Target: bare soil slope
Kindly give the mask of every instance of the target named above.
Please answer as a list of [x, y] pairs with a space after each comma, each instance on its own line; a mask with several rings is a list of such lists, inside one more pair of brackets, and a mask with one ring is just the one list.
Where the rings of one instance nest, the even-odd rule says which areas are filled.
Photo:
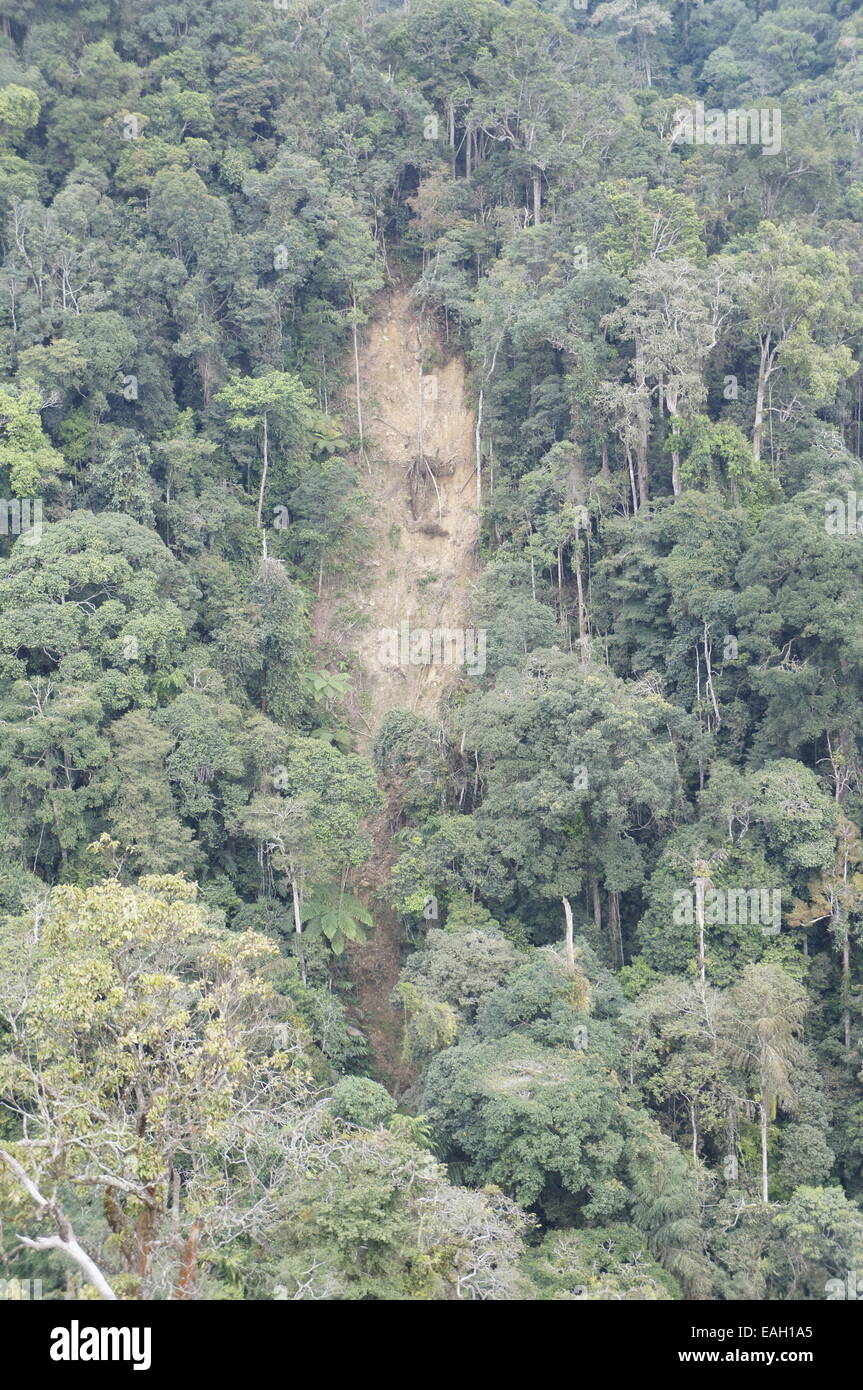
[[351, 700], [361, 747], [368, 747], [386, 711], [395, 705], [430, 713], [457, 672], [450, 665], [387, 665], [381, 633], [408, 623], [410, 630], [464, 627], [470, 587], [476, 576], [478, 527], [475, 496], [474, 419], [465, 402], [464, 366], [460, 356], [444, 357], [441, 345], [427, 329], [424, 336], [426, 368], [420, 375], [420, 321], [409, 290], [399, 287], [383, 297], [378, 317], [368, 326], [360, 360], [368, 459], [357, 463], [360, 481], [370, 497], [369, 523], [374, 539], [371, 555], [349, 601], [324, 599], [318, 606], [317, 630], [337, 644], [348, 611], [351, 619], [350, 645], [361, 663]]
[[[380, 634], [408, 623], [410, 630], [464, 627], [467, 620], [470, 590], [478, 569], [473, 416], [465, 401], [464, 365], [460, 357], [448, 354], [433, 332], [423, 328], [409, 290], [399, 286], [381, 297], [378, 314], [366, 329], [359, 359], [367, 457], [355, 460], [359, 479], [370, 500], [368, 523], [375, 538], [371, 553], [350, 594], [323, 595], [313, 615], [318, 638], [329, 647], [357, 653], [359, 667], [348, 702], [361, 749], [367, 752], [386, 712], [395, 706], [432, 714], [444, 690], [460, 674], [452, 665], [396, 666], [388, 663]], [[387, 877], [394, 858], [389, 836], [391, 806], [371, 826], [376, 851], [362, 874], [358, 890], [372, 911], [376, 925], [364, 945], [350, 947], [351, 972], [356, 988], [356, 1014], [369, 1039], [380, 1079], [398, 1094], [410, 1083], [410, 1070], [401, 1057], [402, 1018], [389, 1000], [400, 970], [401, 938], [399, 919], [376, 898], [376, 890]]]

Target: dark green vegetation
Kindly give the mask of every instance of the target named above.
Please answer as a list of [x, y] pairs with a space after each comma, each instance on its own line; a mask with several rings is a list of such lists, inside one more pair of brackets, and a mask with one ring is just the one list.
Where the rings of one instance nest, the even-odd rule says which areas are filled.
[[[5, 497], [0, 587], [0, 1274], [42, 1280], [46, 1297], [387, 1299], [815, 1299], [863, 1265], [863, 548], [847, 493], [863, 494], [863, 18], [853, 0], [611, 0], [581, 9], [562, 0], [412, 0], [409, 12], [374, 0], [5, 1], [0, 53], [0, 493]], [[315, 641], [314, 602], [322, 587], [359, 587], [368, 552], [370, 418], [364, 418], [359, 346], [387, 284], [413, 283], [417, 307], [465, 357], [479, 421], [483, 564], [471, 622], [488, 632], [487, 670], [452, 687], [435, 717], [391, 709], [365, 754], [353, 655]], [[379, 914], [396, 912], [404, 930], [399, 1008], [410, 1088], [394, 1096], [364, 1033], [352, 975]], [[781, 146], [687, 143], [674, 135], [693, 104], [781, 115]], [[13, 499], [40, 499], [43, 520], [19, 528]]]

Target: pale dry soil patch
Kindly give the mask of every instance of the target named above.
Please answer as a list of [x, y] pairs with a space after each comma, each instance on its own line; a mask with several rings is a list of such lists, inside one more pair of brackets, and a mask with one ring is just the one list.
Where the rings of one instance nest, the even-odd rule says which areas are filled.
[[[316, 637], [324, 650], [355, 654], [357, 668], [346, 705], [359, 749], [367, 753], [387, 711], [397, 706], [432, 715], [443, 693], [460, 675], [452, 665], [390, 665], [380, 634], [408, 623], [410, 630], [466, 627], [471, 593], [479, 570], [473, 415], [466, 401], [464, 364], [421, 320], [409, 289], [398, 285], [381, 296], [376, 317], [365, 327], [360, 357], [366, 453], [352, 460], [368, 500], [367, 521], [373, 540], [368, 559], [354, 578], [321, 596], [312, 615]], [[374, 854], [359, 876], [358, 891], [376, 921], [366, 944], [350, 946], [350, 968], [356, 991], [354, 1011], [368, 1037], [380, 1079], [398, 1094], [409, 1084], [412, 1073], [401, 1057], [402, 1017], [389, 1001], [400, 970], [401, 942], [399, 918], [382, 904], [376, 892], [387, 877], [395, 857], [390, 840], [391, 803], [370, 825]], [[349, 395], [345, 402], [345, 418], [355, 417]]]

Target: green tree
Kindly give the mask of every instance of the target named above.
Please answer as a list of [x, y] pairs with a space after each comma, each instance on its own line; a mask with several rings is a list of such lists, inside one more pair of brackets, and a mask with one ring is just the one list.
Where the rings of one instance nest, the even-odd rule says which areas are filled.
[[[816, 407], [831, 399], [843, 378], [856, 370], [851, 351], [843, 339], [854, 322], [847, 264], [830, 248], [808, 246], [793, 230], [765, 221], [729, 260], [735, 279], [735, 295], [741, 311], [740, 330], [745, 341], [754, 339], [757, 344], [758, 360], [752, 447], [756, 462], [761, 458], [769, 390], [776, 385], [788, 413], [799, 409], [799, 400]], [[780, 408], [778, 400], [770, 409]]]
[[275, 417], [283, 434], [283, 441], [286, 448], [301, 451], [306, 447], [311, 423], [312, 397], [299, 379], [290, 373], [271, 371], [256, 377], [237, 377], [214, 398], [225, 406], [231, 428], [244, 432], [260, 431], [261, 445], [261, 464], [256, 513], [256, 524], [261, 540], [263, 559], [267, 560], [267, 545], [263, 514], [270, 463], [270, 417]]
[[265, 1131], [296, 1109], [304, 1090], [299, 1039], [289, 1025], [275, 1043], [272, 990], [254, 971], [276, 948], [257, 933], [236, 934], [213, 928], [195, 901], [196, 887], [179, 878], [151, 876], [130, 888], [109, 879], [88, 889], [58, 888], [33, 917], [6, 920], [0, 961], [0, 1006], [9, 1037], [0, 1056], [5, 1111], [14, 1119], [13, 1133], [1, 1151], [3, 1220], [15, 1223], [23, 1246], [38, 1252], [56, 1252], [77, 1266], [84, 1291], [91, 1287], [103, 1298], [189, 1297], [195, 1292], [208, 1245], [241, 1234], [261, 1194], [255, 1178], [245, 1190], [230, 1181], [223, 1163], [250, 1143], [246, 1116], [257, 1115], [252, 1168], [264, 1177]]
[[0, 387], [0, 469], [5, 470], [13, 494], [17, 497], [33, 496], [39, 493], [45, 483], [64, 468], [64, 458], [53, 446], [43, 431], [40, 413], [52, 399], [44, 400], [33, 382], [23, 382], [15, 393]]
[[802, 1056], [801, 1030], [807, 1007], [806, 991], [778, 966], [752, 965], [747, 967], [729, 993], [730, 1010], [724, 1044], [741, 1075], [754, 1086], [759, 1116], [761, 1160], [761, 1193], [764, 1204], [769, 1203], [768, 1127], [779, 1106], [792, 1113], [797, 1104], [796, 1075]]

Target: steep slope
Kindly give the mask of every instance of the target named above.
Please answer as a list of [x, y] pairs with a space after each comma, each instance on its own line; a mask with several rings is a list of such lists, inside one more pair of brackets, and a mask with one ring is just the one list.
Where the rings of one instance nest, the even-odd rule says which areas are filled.
[[[386, 634], [408, 630], [464, 627], [469, 607], [469, 594], [478, 569], [473, 416], [465, 401], [464, 362], [456, 355], [447, 356], [439, 337], [422, 324], [409, 288], [396, 287], [380, 299], [378, 315], [367, 329], [359, 360], [367, 448], [355, 461], [361, 483], [370, 498], [368, 522], [374, 538], [369, 560], [352, 593], [322, 597], [313, 616], [318, 638], [330, 648], [355, 653], [359, 663], [348, 702], [360, 748], [367, 752], [386, 712], [396, 706], [430, 714], [460, 671], [452, 664], [392, 664]], [[397, 1093], [407, 1085], [411, 1076], [401, 1057], [402, 1019], [389, 1000], [400, 970], [401, 938], [399, 919], [375, 897], [395, 858], [390, 846], [391, 805], [371, 827], [376, 851], [362, 874], [358, 890], [373, 912], [375, 926], [366, 945], [351, 948], [351, 970], [356, 989], [356, 1013], [370, 1042], [379, 1077]]]
[[410, 630], [461, 627], [465, 622], [470, 588], [477, 572], [477, 520], [475, 485], [473, 416], [465, 401], [464, 364], [459, 356], [443, 357], [443, 347], [432, 332], [422, 328], [409, 290], [399, 287], [382, 298], [377, 318], [370, 324], [360, 358], [363, 405], [368, 441], [365, 460], [357, 460], [360, 479], [371, 500], [368, 521], [374, 540], [370, 558], [353, 594], [320, 601], [314, 618], [319, 635], [358, 654], [360, 666], [350, 703], [361, 747], [368, 747], [386, 711], [394, 705], [430, 713], [457, 672], [451, 664], [389, 665], [383, 635], [407, 623]]

